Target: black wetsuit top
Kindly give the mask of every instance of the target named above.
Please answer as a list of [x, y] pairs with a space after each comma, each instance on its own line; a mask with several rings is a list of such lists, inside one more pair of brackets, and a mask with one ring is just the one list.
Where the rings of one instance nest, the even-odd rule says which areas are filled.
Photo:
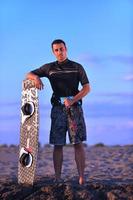
[[47, 77], [49, 80], [51, 84], [51, 86], [53, 90], [53, 94], [52, 98], [64, 97], [73, 96], [75, 95], [79, 92], [78, 87], [80, 82], [82, 86], [83, 85], [89, 83], [89, 81], [88, 79], [85, 71], [81, 64], [75, 62], [67, 59], [64, 62], [60, 63], [57, 61], [46, 64], [35, 70], [31, 71], [33, 73], [41, 78], [42, 77]]

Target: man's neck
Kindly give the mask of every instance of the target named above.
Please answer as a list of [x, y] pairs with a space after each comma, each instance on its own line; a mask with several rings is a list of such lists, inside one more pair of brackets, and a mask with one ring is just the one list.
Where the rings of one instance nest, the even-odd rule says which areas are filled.
[[58, 61], [57, 59], [58, 64], [62, 64], [68, 61], [68, 58], [67, 58], [62, 61]]

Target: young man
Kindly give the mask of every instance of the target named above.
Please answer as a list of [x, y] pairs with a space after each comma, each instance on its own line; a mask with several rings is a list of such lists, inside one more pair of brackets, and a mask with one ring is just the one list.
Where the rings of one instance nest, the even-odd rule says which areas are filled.
[[[27, 79], [31, 79], [34, 80], [35, 85], [39, 90], [43, 89], [43, 84], [40, 78], [47, 77], [50, 81], [53, 92], [51, 99], [52, 108], [51, 111], [51, 124], [50, 139], [50, 143], [54, 145], [53, 158], [54, 167], [55, 171], [55, 177], [57, 181], [61, 179], [61, 173], [63, 158], [63, 147], [66, 142], [66, 133], [68, 130], [70, 142], [74, 145], [75, 153], [75, 159], [79, 175], [79, 184], [83, 184], [84, 182], [85, 155], [85, 154], [82, 142], [86, 140], [86, 130], [82, 108], [82, 98], [87, 95], [90, 90], [89, 80], [88, 79], [85, 71], [83, 67], [79, 64], [75, 62], [68, 59], [67, 56], [67, 48], [65, 43], [62, 39], [58, 39], [53, 41], [51, 45], [53, 53], [57, 60], [53, 62], [46, 64], [35, 70], [34, 70], [27, 74]], [[70, 128], [68, 124], [68, 113], [67, 111], [72, 108], [73, 109], [75, 122], [76, 122], [76, 127], [74, 136], [71, 135]], [[79, 92], [78, 87], [81, 82], [82, 88]]]

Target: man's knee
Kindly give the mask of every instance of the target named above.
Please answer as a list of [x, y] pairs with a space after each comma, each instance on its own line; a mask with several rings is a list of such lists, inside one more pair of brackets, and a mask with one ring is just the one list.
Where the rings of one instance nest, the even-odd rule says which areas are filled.
[[83, 143], [77, 143], [79, 144], [74, 144], [74, 146], [75, 150], [79, 150], [83, 148]]

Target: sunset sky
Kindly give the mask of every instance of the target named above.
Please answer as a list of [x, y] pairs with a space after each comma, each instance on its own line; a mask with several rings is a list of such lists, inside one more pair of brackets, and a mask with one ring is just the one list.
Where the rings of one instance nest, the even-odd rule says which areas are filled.
[[[132, 39], [133, 11], [133, 0], [113, 0], [109, 1], [101, 0], [70, 0], [59, 0], [55, 1], [49, 0], [25, 0], [21, 1], [15, 0], [0, 0], [0, 67], [1, 71], [0, 84], [0, 90], [1, 94], [0, 103], [1, 107], [0, 112], [0, 143], [12, 143], [19, 144], [20, 114], [21, 92], [21, 83], [24, 78], [26, 73], [44, 64], [55, 60], [51, 50], [51, 43], [54, 39], [61, 38], [66, 42], [68, 49], [68, 58], [82, 64], [86, 71], [89, 78], [92, 90], [90, 94], [84, 98], [84, 102], [83, 106], [86, 119], [88, 134], [87, 144], [94, 144], [100, 142], [107, 144], [129, 144], [133, 143], [133, 92], [132, 88], [133, 80], [133, 43]], [[39, 92], [40, 106], [40, 139], [41, 143], [48, 143], [48, 139], [50, 124], [50, 107], [51, 88], [48, 80], [44, 78], [43, 81], [45, 86], [44, 91]]]

